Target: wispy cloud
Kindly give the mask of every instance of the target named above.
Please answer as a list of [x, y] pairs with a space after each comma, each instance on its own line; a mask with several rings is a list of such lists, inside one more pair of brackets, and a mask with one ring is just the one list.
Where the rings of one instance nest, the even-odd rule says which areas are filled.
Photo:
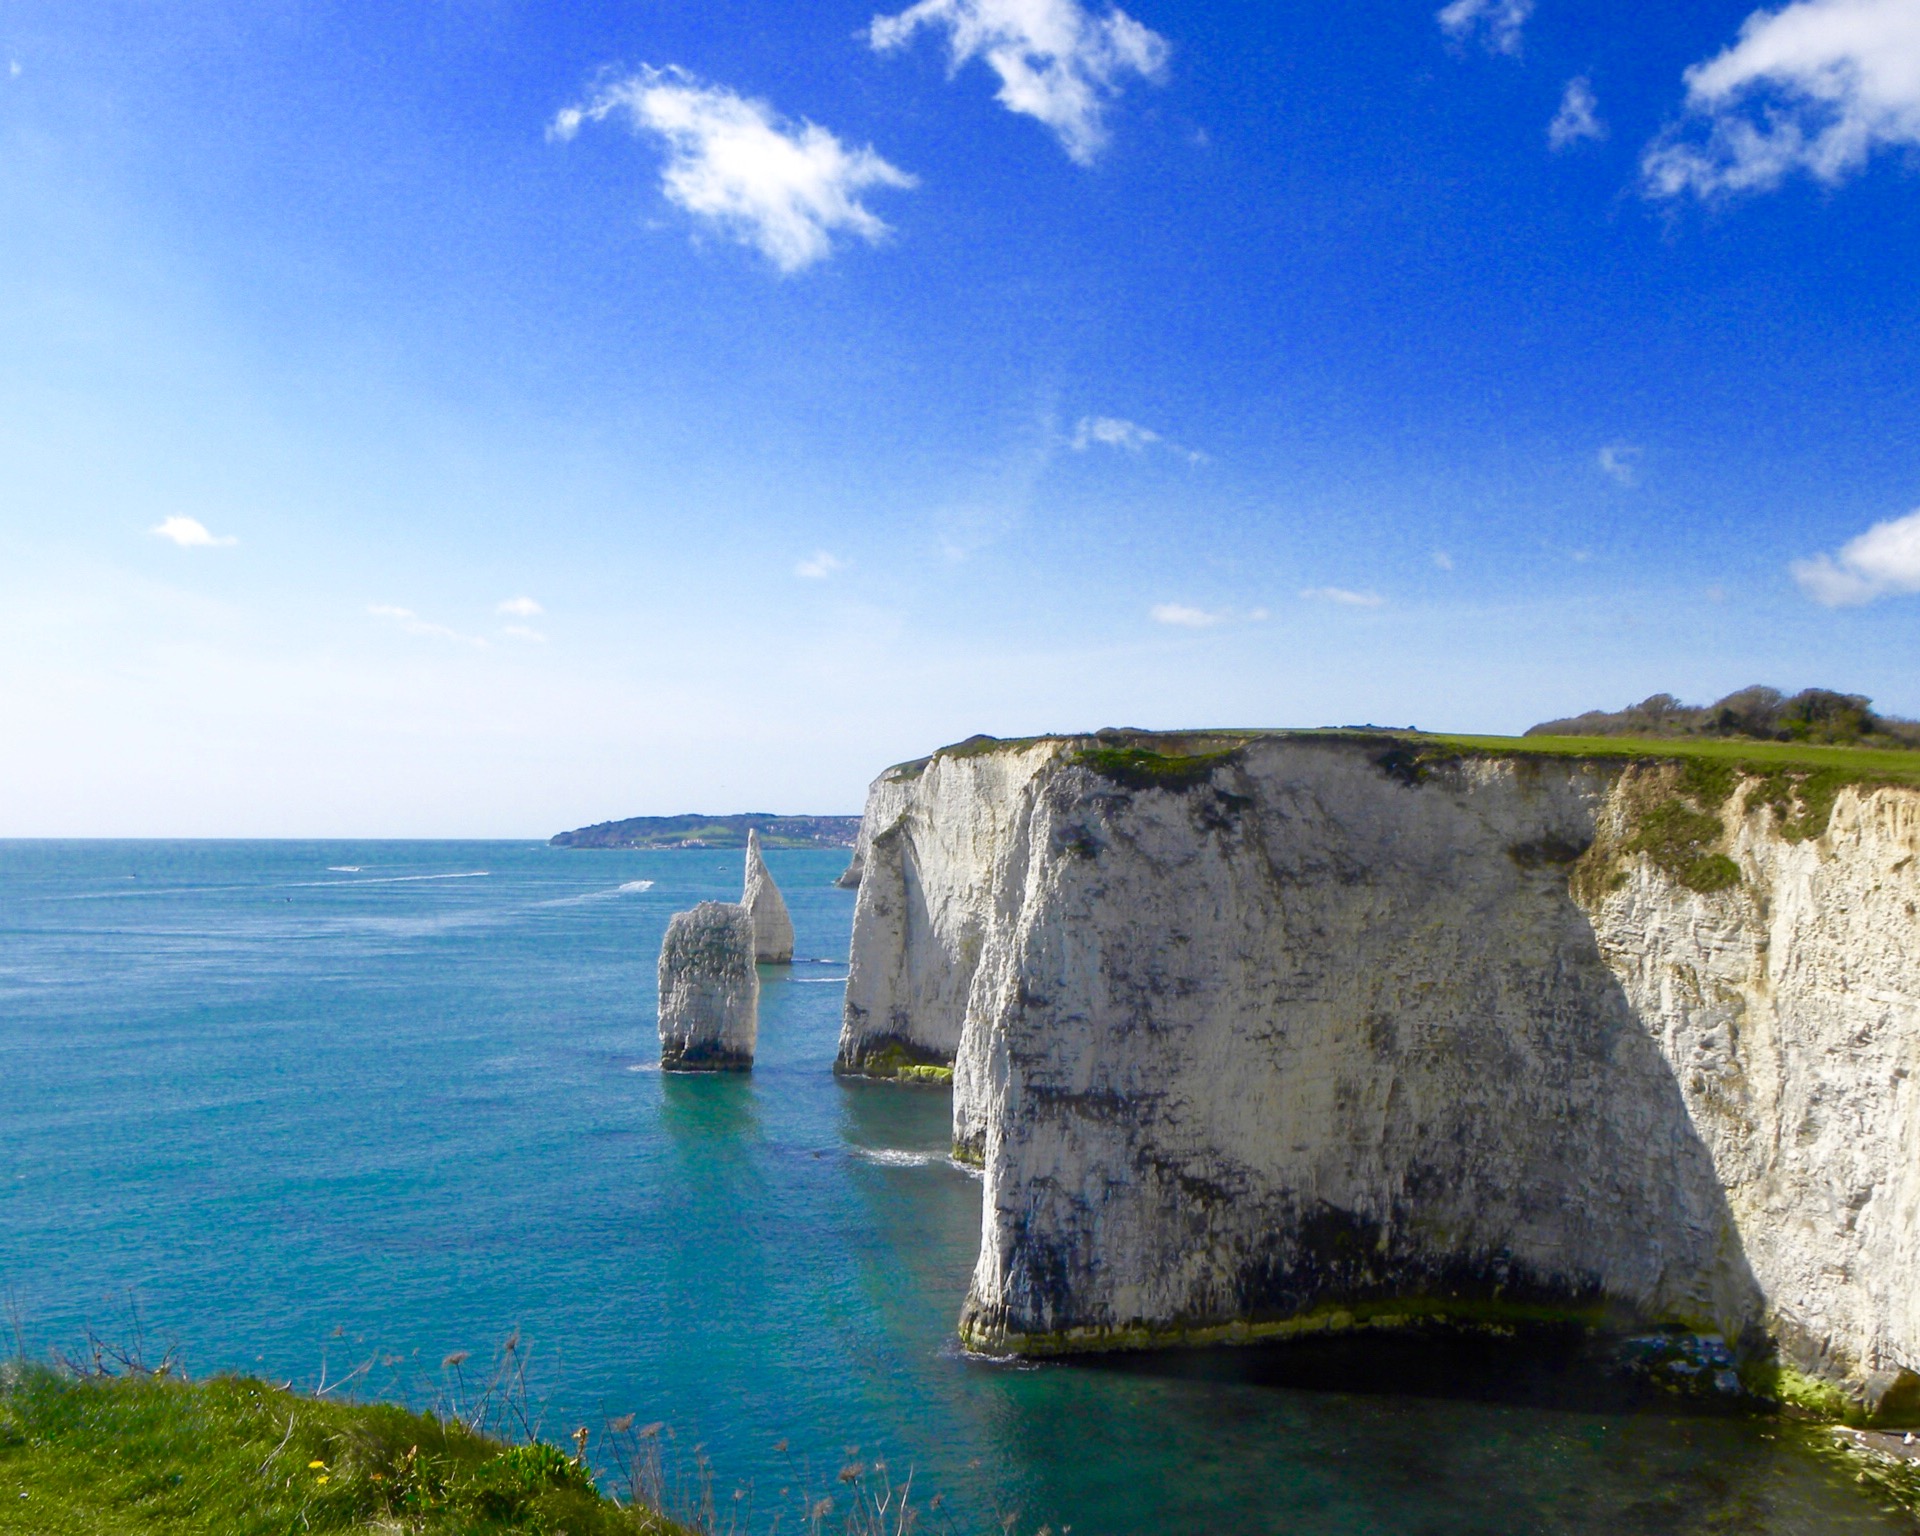
[[1070, 445], [1075, 451], [1083, 451], [1096, 443], [1138, 453], [1151, 444], [1162, 441], [1159, 433], [1128, 420], [1105, 417], [1082, 417], [1078, 423]]
[[503, 626], [501, 633], [512, 638], [535, 643], [546, 643], [549, 636], [523, 623]]
[[1532, 13], [1534, 0], [1453, 0], [1437, 13], [1437, 20], [1450, 39], [1463, 44], [1477, 36], [1489, 51], [1516, 57], [1521, 52], [1523, 26]]
[[1178, 603], [1161, 603], [1153, 606], [1149, 611], [1150, 618], [1155, 622], [1166, 625], [1189, 628], [1210, 628], [1225, 622], [1232, 616], [1226, 611], [1212, 611]]
[[1669, 198], [1691, 193], [1699, 197], [1770, 190], [1797, 171], [1834, 185], [1862, 167], [1876, 150], [1920, 145], [1920, 5], [1913, 0], [1800, 0], [1777, 11], [1756, 11], [1743, 23], [1737, 42], [1716, 56], [1685, 71], [1687, 117], [1649, 147], [1642, 164], [1645, 188], [1650, 196]]
[[817, 580], [824, 579], [845, 568], [845, 561], [822, 549], [795, 565], [794, 574], [801, 578]]
[[1623, 487], [1632, 487], [1638, 484], [1638, 461], [1642, 450], [1638, 446], [1619, 441], [1602, 446], [1596, 454], [1597, 467], [1607, 476]]
[[1386, 599], [1376, 592], [1369, 590], [1355, 590], [1331, 586], [1303, 589], [1301, 595], [1304, 599], [1325, 601], [1344, 606], [1364, 608], [1377, 608], [1385, 605]]
[[681, 69], [643, 67], [637, 74], [603, 84], [588, 102], [559, 111], [549, 128], [550, 138], [572, 139], [584, 123], [623, 115], [634, 132], [656, 137], [668, 150], [661, 190], [670, 201], [765, 255], [783, 272], [796, 272], [827, 257], [842, 232], [876, 244], [889, 233], [888, 226], [867, 208], [858, 195], [872, 188], [911, 189], [917, 179], [887, 162], [870, 147], [855, 149], [812, 122], [784, 120], [766, 103], [702, 81]]
[[168, 516], [150, 530], [153, 535], [167, 540], [182, 548], [198, 548], [232, 546], [239, 541], [233, 536], [216, 536], [201, 522], [191, 516]]
[[1904, 516], [1880, 522], [1842, 546], [1837, 553], [1794, 562], [1790, 570], [1803, 589], [1818, 602], [1831, 607], [1860, 605], [1885, 596], [1920, 592], [1920, 508]]
[[1548, 128], [1549, 147], [1556, 152], [1582, 142], [1605, 140], [1608, 130], [1598, 115], [1598, 103], [1589, 80], [1584, 76], [1571, 79], [1565, 88], [1559, 108]]
[[1431, 556], [1433, 564], [1440, 570], [1450, 572], [1455, 569], [1455, 562], [1450, 553], [1442, 550], [1435, 550]]
[[497, 614], [521, 618], [529, 618], [541, 616], [544, 612], [542, 605], [532, 598], [524, 595], [504, 600], [497, 605], [495, 610]]
[[487, 644], [483, 638], [467, 635], [447, 626], [423, 619], [418, 613], [408, 608], [387, 604], [369, 604], [367, 611], [373, 617], [389, 620], [406, 633], [426, 637], [445, 639], [483, 648]]
[[1079, 419], [1069, 445], [1075, 452], [1083, 452], [1096, 445], [1109, 447], [1136, 454], [1156, 445], [1196, 465], [1210, 462], [1209, 456], [1171, 441], [1152, 429], [1126, 419], [1098, 416], [1086, 416]]
[[1106, 142], [1105, 109], [1132, 76], [1155, 82], [1163, 80], [1170, 49], [1167, 40], [1116, 8], [1098, 17], [1076, 0], [924, 0], [895, 15], [874, 17], [869, 30], [870, 45], [879, 52], [906, 47], [921, 27], [944, 28], [954, 70], [979, 57], [1000, 77], [997, 99], [1010, 111], [1032, 117], [1052, 130], [1074, 162], [1090, 165]]

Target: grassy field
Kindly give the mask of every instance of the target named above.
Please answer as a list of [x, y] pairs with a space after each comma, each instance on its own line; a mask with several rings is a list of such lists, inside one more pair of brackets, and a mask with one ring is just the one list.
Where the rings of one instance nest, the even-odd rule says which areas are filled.
[[1839, 772], [1854, 781], [1920, 783], [1920, 751], [1775, 742], [1733, 738], [1699, 738], [1562, 737], [1556, 736], [1508, 737], [1395, 732], [1410, 743], [1467, 753], [1642, 760], [1708, 761], [1763, 770], [1790, 769]]
[[35, 1366], [0, 1366], [0, 1532], [53, 1536], [234, 1536], [358, 1530], [477, 1536], [508, 1532], [579, 1536], [671, 1536], [682, 1529], [653, 1514], [620, 1506], [598, 1493], [590, 1475], [563, 1451], [546, 1444], [511, 1446], [398, 1407], [320, 1401], [249, 1379], [217, 1378], [197, 1383], [147, 1376], [77, 1379]]
[[[1799, 771], [1839, 776], [1848, 782], [1920, 783], [1920, 750], [1809, 744], [1733, 737], [1493, 736], [1425, 732], [1371, 727], [1317, 729], [1253, 728], [1112, 733], [1111, 739], [1071, 736], [1006, 739], [979, 737], [941, 749], [933, 755], [959, 758], [1021, 749], [1050, 740], [1088, 743], [1086, 755], [1124, 769], [1156, 759], [1171, 767], [1185, 760], [1224, 756], [1238, 746], [1262, 739], [1396, 740], [1423, 754], [1560, 757], [1652, 761], [1703, 761], [1756, 772]], [[931, 758], [900, 767], [918, 769]]]

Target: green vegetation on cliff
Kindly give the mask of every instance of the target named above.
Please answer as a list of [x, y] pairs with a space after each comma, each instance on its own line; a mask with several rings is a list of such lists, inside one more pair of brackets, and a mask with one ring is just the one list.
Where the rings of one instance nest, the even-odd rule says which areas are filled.
[[1416, 777], [1422, 769], [1462, 757], [1567, 758], [1601, 761], [1723, 765], [1727, 793], [1740, 775], [1774, 782], [1768, 798], [1817, 775], [1825, 792], [1850, 784], [1920, 784], [1920, 749], [1888, 734], [1860, 738], [1860, 744], [1707, 735], [1640, 737], [1625, 734], [1500, 736], [1432, 732], [1371, 726], [1333, 728], [1254, 728], [1157, 732], [1136, 730], [1000, 740], [979, 735], [892, 771], [911, 778], [936, 758], [965, 758], [1023, 750], [1051, 740], [1073, 748], [1076, 762], [1130, 787], [1179, 787], [1193, 782], [1233, 759], [1240, 748], [1259, 740], [1315, 740], [1396, 751], [1394, 762]]
[[296, 1394], [257, 1380], [221, 1377], [193, 1383], [153, 1374], [78, 1379], [43, 1367], [0, 1366], [0, 1531], [47, 1536], [211, 1536], [364, 1530], [472, 1536], [569, 1532], [574, 1536], [668, 1536], [683, 1529], [650, 1512], [623, 1507], [600, 1494], [584, 1464], [548, 1443], [508, 1445], [435, 1418], [384, 1404], [345, 1404]]
[[[1920, 728], [1874, 716], [1863, 699], [1812, 691], [1790, 700], [1759, 688], [1732, 697], [1750, 709], [1743, 717], [1715, 705], [1719, 715], [1752, 724], [1756, 734], [1740, 734], [1706, 709], [1686, 717], [1701, 728], [1648, 737], [1618, 733], [1569, 736], [1543, 726], [1523, 737], [1440, 734], [1371, 726], [1304, 730], [1228, 730], [1165, 732], [1107, 729], [1088, 735], [1002, 741], [979, 735], [893, 772], [912, 777], [940, 758], [967, 758], [1057, 741], [1074, 764], [1126, 789], [1182, 792], [1212, 784], [1254, 741], [1269, 740], [1315, 741], [1370, 752], [1377, 767], [1412, 787], [1467, 759], [1561, 759], [1633, 769], [1631, 828], [1597, 845], [1575, 878], [1596, 897], [1622, 877], [1620, 859], [1643, 854], [1665, 874], [1698, 893], [1720, 892], [1739, 884], [1740, 870], [1724, 849], [1728, 830], [1723, 814], [1738, 791], [1745, 810], [1768, 808], [1779, 835], [1793, 842], [1824, 834], [1837, 796], [1845, 787], [1920, 786], [1920, 750], [1908, 742]], [[1819, 731], [1757, 733], [1780, 720], [1826, 722]], [[1578, 718], [1614, 725], [1636, 713]]]
[[1846, 783], [1920, 784], [1920, 751], [1905, 748], [1857, 747], [1718, 738], [1643, 739], [1619, 736], [1540, 736], [1514, 737], [1408, 733], [1394, 733], [1432, 758], [1453, 755], [1564, 757], [1597, 760], [1698, 762], [1726, 765], [1731, 770], [1762, 775], [1777, 772], [1830, 774], [1836, 787]]
[[1920, 723], [1878, 716], [1867, 697], [1811, 687], [1789, 698], [1773, 687], [1752, 685], [1704, 707], [1685, 705], [1669, 694], [1659, 694], [1617, 712], [1595, 711], [1530, 727], [1527, 736], [1626, 736], [1644, 739], [1727, 738], [1815, 744], [1920, 747]]

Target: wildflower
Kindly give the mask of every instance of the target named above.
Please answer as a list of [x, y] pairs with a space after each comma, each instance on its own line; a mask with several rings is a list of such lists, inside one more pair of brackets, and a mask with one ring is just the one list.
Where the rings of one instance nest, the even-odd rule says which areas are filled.
[[327, 1464], [322, 1460], [314, 1460], [309, 1463], [309, 1470], [325, 1470]]

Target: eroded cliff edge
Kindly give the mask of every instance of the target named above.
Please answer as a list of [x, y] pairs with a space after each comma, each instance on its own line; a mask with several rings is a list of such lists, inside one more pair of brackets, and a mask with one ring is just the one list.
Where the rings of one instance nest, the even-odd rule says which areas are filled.
[[1874, 1404], [1914, 1392], [1920, 1360], [1920, 791], [1653, 761], [1434, 751], [1385, 737], [1270, 735], [972, 743], [888, 773], [873, 786], [858, 852], [862, 874], [841, 1053], [843, 1071], [952, 1063], [956, 1146], [985, 1169], [984, 1233], [961, 1330], [972, 1345], [1037, 1352], [1219, 1338], [1423, 1315], [1584, 1317], [1715, 1330]]

